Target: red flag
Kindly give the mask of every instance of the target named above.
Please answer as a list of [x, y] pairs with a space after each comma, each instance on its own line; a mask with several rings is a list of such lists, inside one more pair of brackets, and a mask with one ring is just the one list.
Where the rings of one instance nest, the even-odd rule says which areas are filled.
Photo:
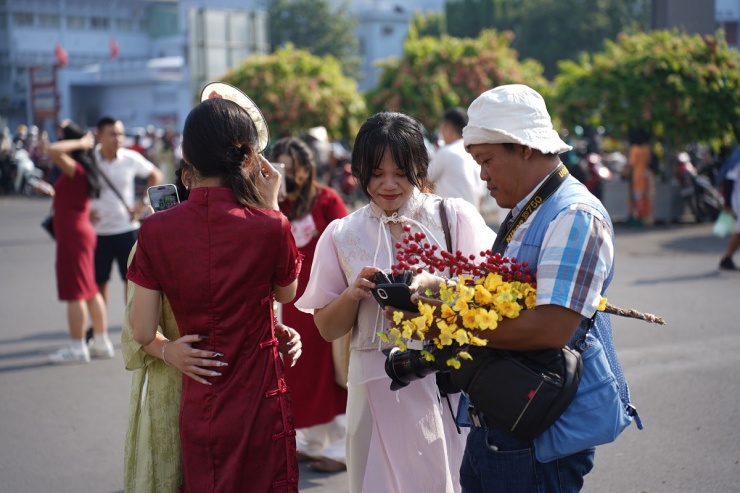
[[116, 39], [111, 37], [110, 42], [110, 58], [113, 59], [117, 58], [119, 54], [119, 45]]
[[54, 54], [62, 66], [66, 66], [68, 62], [69, 58], [67, 53], [65, 49], [57, 42], [54, 49]]

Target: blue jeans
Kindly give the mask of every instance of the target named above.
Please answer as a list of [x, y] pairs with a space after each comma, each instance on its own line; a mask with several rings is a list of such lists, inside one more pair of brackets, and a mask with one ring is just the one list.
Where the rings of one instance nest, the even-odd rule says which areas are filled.
[[593, 469], [595, 449], [591, 448], [564, 458], [545, 463], [539, 462], [535, 458], [533, 441], [520, 441], [503, 430], [472, 427], [468, 437], [461, 467], [461, 484], [463, 493], [487, 493], [491, 492], [514, 493], [568, 493], [580, 491], [584, 484], [583, 477]]

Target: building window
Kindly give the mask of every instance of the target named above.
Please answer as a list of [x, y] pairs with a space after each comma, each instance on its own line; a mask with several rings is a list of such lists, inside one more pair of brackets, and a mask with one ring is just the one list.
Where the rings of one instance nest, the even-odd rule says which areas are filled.
[[117, 21], [117, 30], [121, 32], [133, 32], [135, 24], [133, 19], [123, 18], [119, 18]]
[[18, 26], [32, 26], [34, 23], [34, 17], [33, 13], [25, 12], [13, 12], [13, 23]]
[[108, 30], [110, 27], [110, 19], [105, 17], [91, 17], [90, 22], [90, 26], [92, 30]]
[[70, 29], [85, 29], [86, 25], [86, 18], [82, 16], [67, 16], [67, 27]]
[[39, 14], [39, 26], [49, 28], [58, 28], [60, 25], [60, 19], [59, 15], [53, 14]]

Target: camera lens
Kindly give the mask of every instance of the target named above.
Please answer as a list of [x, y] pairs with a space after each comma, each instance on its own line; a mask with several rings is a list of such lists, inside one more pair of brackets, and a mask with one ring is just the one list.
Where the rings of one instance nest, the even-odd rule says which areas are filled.
[[[391, 390], [397, 390], [407, 386], [410, 382], [421, 379], [430, 374], [438, 371], [435, 361], [428, 361], [422, 356], [420, 351], [411, 350], [403, 352], [397, 348], [393, 348], [386, 359], [385, 366], [385, 371], [392, 381], [391, 386]], [[427, 348], [430, 352], [434, 352], [434, 348]]]

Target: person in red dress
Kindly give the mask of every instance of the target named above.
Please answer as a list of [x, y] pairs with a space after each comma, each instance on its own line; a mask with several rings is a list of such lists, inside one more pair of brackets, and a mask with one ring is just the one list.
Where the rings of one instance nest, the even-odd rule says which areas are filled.
[[199, 346], [205, 358], [220, 357], [221, 363], [203, 383], [183, 376], [180, 415], [180, 434], [185, 493], [230, 492], [297, 492], [298, 472], [291, 401], [285, 381], [283, 364], [279, 356], [272, 309], [273, 299], [286, 304], [295, 296], [300, 259], [287, 218], [280, 213], [277, 202], [280, 174], [258, 153], [261, 149], [258, 128], [266, 129], [265, 120], [253, 121], [245, 109], [231, 100], [213, 98], [200, 103], [188, 114], [183, 133], [184, 182], [191, 184], [188, 201], [146, 218], [140, 230], [137, 250], [126, 277], [135, 284], [130, 319], [134, 338], [148, 354], [160, 354], [166, 362], [168, 340], [157, 335], [161, 293], [167, 295], [181, 335], [205, 334]]
[[[291, 302], [282, 306], [283, 323], [299, 331], [303, 345], [303, 357], [295, 366], [286, 369], [286, 379], [293, 398], [298, 456], [299, 460], [312, 460], [310, 467], [316, 471], [333, 472], [346, 469], [345, 461], [346, 421], [345, 415], [347, 398], [346, 381], [338, 384], [332, 357], [332, 343], [323, 339], [315, 325], [312, 315], [301, 312]], [[280, 140], [271, 148], [272, 160], [285, 165], [286, 198], [280, 204], [281, 211], [290, 219], [292, 233], [303, 259], [296, 299], [302, 295], [308, 283], [315, 248], [319, 237], [332, 221], [347, 216], [345, 204], [336, 192], [315, 182], [316, 167], [311, 149], [302, 141], [296, 138], [289, 137]]]
[[[60, 125], [62, 139], [49, 147], [48, 155], [62, 173], [54, 185], [53, 222], [56, 239], [56, 275], [59, 300], [67, 302], [68, 322], [71, 342], [48, 357], [52, 364], [87, 363], [91, 357], [112, 358], [115, 352], [107, 333], [106, 308], [95, 281], [94, 256], [97, 237], [89, 218], [90, 200], [99, 193], [100, 186], [96, 167], [89, 152], [95, 144], [91, 133], [85, 131], [75, 123], [65, 120]], [[85, 330], [88, 314], [93, 326], [94, 338], [89, 345], [85, 344]]]

